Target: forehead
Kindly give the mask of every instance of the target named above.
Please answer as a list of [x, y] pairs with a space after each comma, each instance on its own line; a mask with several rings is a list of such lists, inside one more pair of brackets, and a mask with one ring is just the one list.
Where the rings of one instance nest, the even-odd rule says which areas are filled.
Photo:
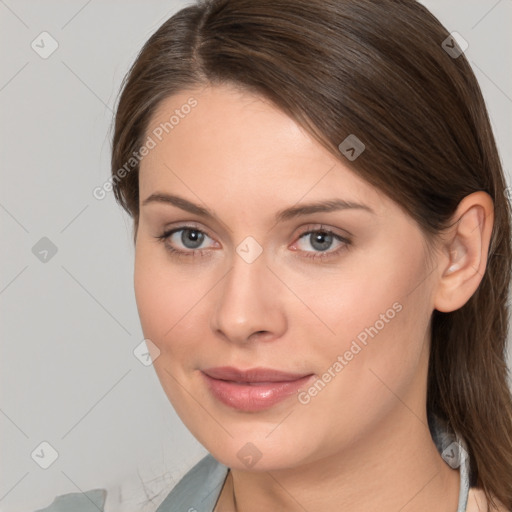
[[308, 134], [305, 130], [268, 100], [258, 95], [229, 86], [217, 86], [183, 91], [162, 101], [149, 123], [146, 135], [152, 138], [155, 147], [141, 160], [139, 182], [141, 199], [157, 190], [170, 192], [176, 189], [201, 196], [211, 196], [215, 189], [223, 191], [223, 197], [238, 198], [241, 203], [274, 197], [277, 203], [296, 203], [302, 198], [310, 200], [336, 195], [355, 201], [363, 199], [376, 205], [386, 200], [376, 189], [356, 175], [341, 158], [336, 158]]

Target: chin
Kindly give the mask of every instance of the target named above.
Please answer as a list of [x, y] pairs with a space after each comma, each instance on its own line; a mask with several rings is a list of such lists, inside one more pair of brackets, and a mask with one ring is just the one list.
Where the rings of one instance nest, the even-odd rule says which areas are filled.
[[[196, 437], [216, 460], [230, 468], [243, 471], [268, 471], [292, 468], [312, 461], [318, 454], [318, 447], [311, 445], [311, 437], [308, 433], [305, 439], [292, 435], [284, 429], [279, 436], [276, 432], [269, 435], [270, 430], [266, 427], [257, 433], [254, 428], [247, 428], [247, 433], [240, 435], [235, 435], [226, 424], [226, 428], [234, 435], [230, 437], [226, 434], [222, 443], [218, 439]], [[307, 447], [306, 449], [298, 450], [298, 447]]]

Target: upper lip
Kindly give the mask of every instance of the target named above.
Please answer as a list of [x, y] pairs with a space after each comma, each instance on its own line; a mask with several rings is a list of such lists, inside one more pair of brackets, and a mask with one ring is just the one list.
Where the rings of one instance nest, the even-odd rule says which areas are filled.
[[312, 374], [301, 373], [303, 374], [286, 372], [274, 369], [260, 367], [243, 370], [232, 367], [224, 366], [226, 367], [214, 367], [201, 370], [207, 375], [213, 378], [237, 382], [283, 382], [296, 380]]

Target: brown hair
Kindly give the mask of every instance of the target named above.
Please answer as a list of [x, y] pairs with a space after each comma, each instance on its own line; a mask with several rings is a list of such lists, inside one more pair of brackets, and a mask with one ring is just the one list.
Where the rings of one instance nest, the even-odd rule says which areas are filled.
[[503, 173], [484, 101], [475, 77], [463, 53], [455, 59], [441, 44], [450, 34], [426, 8], [413, 0], [204, 0], [182, 10], [164, 23], [144, 45], [123, 83], [115, 120], [112, 157], [112, 173], [115, 198], [134, 219], [134, 240], [137, 232], [139, 210], [138, 163], [132, 159], [130, 171], [119, 178], [119, 170], [144, 143], [150, 119], [162, 99], [186, 89], [229, 82], [268, 98], [347, 165], [337, 146], [352, 133], [365, 143], [366, 149], [350, 166], [357, 174], [385, 193], [415, 219], [431, 242], [448, 226], [460, 201], [473, 191], [486, 191], [494, 200], [495, 218], [486, 270], [478, 289], [465, 305], [452, 313], [433, 312], [427, 399], [427, 410], [438, 415], [466, 440], [473, 472], [473, 483], [483, 488], [492, 505], [494, 497], [512, 509], [512, 407], [505, 360], [508, 323], [508, 292], [511, 275], [511, 251], [510, 210]]

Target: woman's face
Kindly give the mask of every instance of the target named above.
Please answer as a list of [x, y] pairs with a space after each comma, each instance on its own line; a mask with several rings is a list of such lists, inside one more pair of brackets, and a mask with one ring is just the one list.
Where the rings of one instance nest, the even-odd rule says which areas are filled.
[[[144, 336], [154, 344], [154, 366], [166, 394], [187, 428], [218, 460], [233, 468], [275, 469], [295, 466], [336, 454], [346, 454], [391, 420], [424, 416], [429, 330], [436, 271], [428, 261], [423, 236], [417, 224], [386, 196], [354, 174], [341, 152], [338, 160], [314, 140], [291, 119], [262, 98], [224, 86], [182, 92], [162, 102], [147, 131], [153, 142], [140, 167], [140, 210], [135, 259], [135, 293]], [[258, 384], [223, 382], [206, 377], [203, 370], [228, 366], [243, 370], [263, 367], [305, 377], [300, 380], [277, 383], [262, 375]], [[326, 209], [324, 203], [338, 201], [352, 204]], [[179, 197], [181, 201], [159, 200], [157, 194]], [[158, 238], [174, 230], [165, 240]], [[366, 134], [356, 134], [362, 142]]]

